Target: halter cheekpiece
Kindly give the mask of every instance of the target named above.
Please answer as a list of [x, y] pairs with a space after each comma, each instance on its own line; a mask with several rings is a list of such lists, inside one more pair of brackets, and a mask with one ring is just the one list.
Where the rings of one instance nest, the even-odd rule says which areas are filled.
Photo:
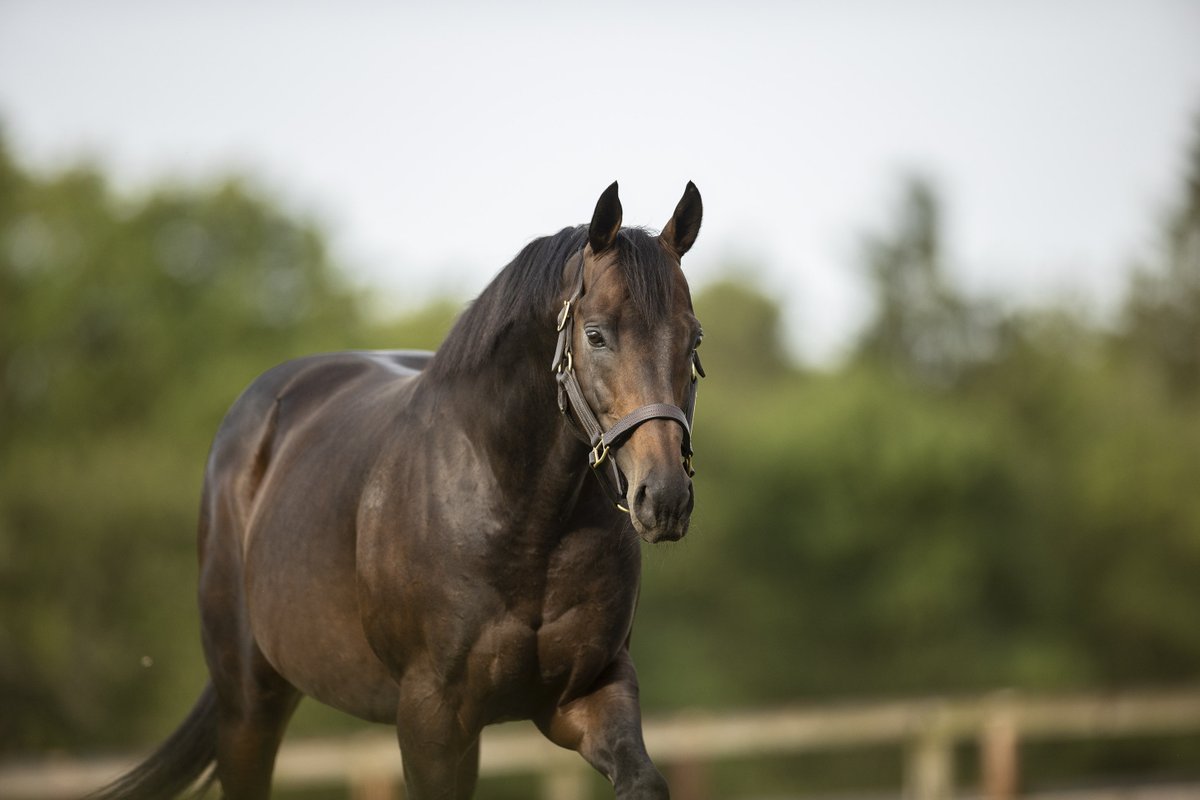
[[590, 448], [588, 461], [603, 489], [617, 508], [625, 512], [629, 511], [626, 498], [627, 486], [623, 475], [610, 454], [621, 446], [641, 424], [654, 419], [669, 419], [679, 424], [683, 432], [681, 451], [683, 466], [689, 476], [693, 476], [691, 434], [696, 401], [698, 379], [705, 374], [696, 351], [692, 350], [691, 377], [684, 407], [663, 403], [653, 403], [638, 408], [623, 417], [605, 431], [586, 400], [574, 371], [572, 348], [574, 309], [583, 292], [584, 263], [582, 247], [573, 258], [579, 258], [574, 290], [558, 314], [556, 324], [558, 335], [554, 358], [551, 367], [555, 373], [558, 389], [558, 407], [573, 434]]

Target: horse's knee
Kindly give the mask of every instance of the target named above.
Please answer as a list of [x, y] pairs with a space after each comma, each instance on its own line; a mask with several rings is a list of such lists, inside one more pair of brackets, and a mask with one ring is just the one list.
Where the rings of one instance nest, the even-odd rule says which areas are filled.
[[668, 800], [670, 795], [668, 785], [665, 779], [659, 771], [651, 765], [641, 778], [633, 783], [628, 792], [624, 794], [618, 793], [618, 799], [623, 800], [627, 797], [634, 800]]

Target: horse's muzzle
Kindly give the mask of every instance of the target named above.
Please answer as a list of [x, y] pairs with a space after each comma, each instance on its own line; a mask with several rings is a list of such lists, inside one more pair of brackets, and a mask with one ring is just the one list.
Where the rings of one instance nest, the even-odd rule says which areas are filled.
[[638, 485], [631, 485], [628, 495], [631, 518], [635, 529], [644, 540], [650, 543], [679, 540], [686, 534], [694, 502], [692, 481], [681, 467], [669, 474], [652, 470]]

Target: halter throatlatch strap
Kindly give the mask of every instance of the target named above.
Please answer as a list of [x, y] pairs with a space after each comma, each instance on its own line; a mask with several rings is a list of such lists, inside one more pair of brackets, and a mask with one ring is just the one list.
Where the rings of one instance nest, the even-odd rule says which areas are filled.
[[558, 335], [552, 367], [558, 384], [558, 406], [574, 435], [590, 448], [589, 463], [603, 489], [617, 508], [628, 513], [626, 498], [627, 486], [623, 475], [609, 454], [621, 446], [641, 424], [654, 419], [669, 419], [680, 425], [683, 435], [681, 446], [683, 465], [689, 476], [693, 475], [691, 438], [698, 379], [705, 375], [697, 354], [693, 350], [691, 380], [683, 409], [667, 403], [652, 403], [634, 410], [605, 430], [590, 407], [575, 374], [571, 350], [574, 308], [583, 292], [583, 249], [574, 257], [578, 259], [574, 290], [563, 306], [556, 320]]

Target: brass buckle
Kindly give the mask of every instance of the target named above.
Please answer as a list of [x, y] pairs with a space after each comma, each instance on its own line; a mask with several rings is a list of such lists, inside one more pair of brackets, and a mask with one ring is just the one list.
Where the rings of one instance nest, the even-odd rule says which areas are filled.
[[559, 363], [557, 371], [560, 374], [572, 371], [573, 367], [573, 362], [572, 355], [570, 350], [566, 350], [563, 358]]
[[605, 460], [609, 453], [609, 446], [601, 437], [600, 441], [592, 448], [591, 455], [590, 464], [593, 469], [597, 469]]
[[556, 331], [561, 332], [565, 326], [570, 316], [570, 310], [571, 300], [569, 299], [564, 301], [563, 309], [560, 312], [557, 322]]

